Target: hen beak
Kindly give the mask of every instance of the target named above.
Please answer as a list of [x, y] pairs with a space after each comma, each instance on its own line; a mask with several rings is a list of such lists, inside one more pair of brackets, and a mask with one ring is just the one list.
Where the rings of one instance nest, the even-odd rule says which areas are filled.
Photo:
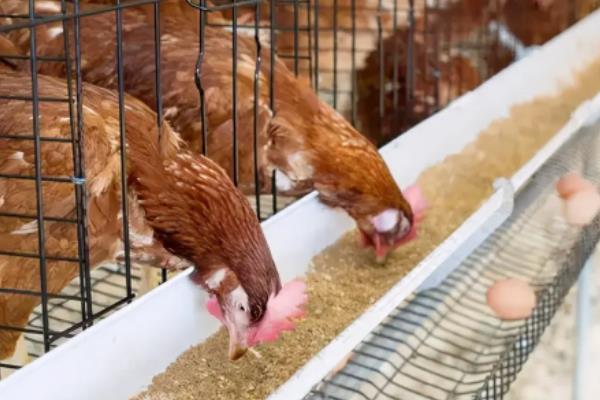
[[365, 232], [361, 229], [359, 229], [359, 231], [358, 242], [361, 247], [366, 248], [373, 246], [373, 243], [371, 238], [370, 235]]
[[247, 351], [247, 346], [243, 345], [243, 341], [240, 334], [236, 328], [233, 324], [227, 324], [229, 335], [229, 353], [228, 353], [230, 361], [235, 361], [239, 359], [244, 356]]
[[380, 235], [376, 233], [373, 238], [373, 243], [375, 252], [376, 262], [382, 265], [386, 261], [388, 254], [393, 250], [395, 246], [388, 244], [385, 238]]
[[376, 262], [381, 264], [385, 262], [389, 255], [393, 250], [415, 238], [416, 234], [415, 226], [414, 225], [409, 225], [408, 231], [405, 231], [396, 237], [389, 238], [379, 233], [375, 233], [372, 238], [372, 244], [374, 248], [376, 258]]
[[229, 357], [231, 361], [235, 361], [243, 357], [246, 353], [248, 349], [243, 347], [231, 340], [231, 338], [230, 337], [229, 353]]
[[394, 244], [388, 244], [386, 239], [381, 234], [375, 233], [371, 235], [367, 233], [362, 230], [359, 230], [359, 235], [358, 239], [361, 246], [365, 248], [373, 248], [375, 253], [376, 262], [381, 264], [385, 262], [389, 253], [396, 247]]

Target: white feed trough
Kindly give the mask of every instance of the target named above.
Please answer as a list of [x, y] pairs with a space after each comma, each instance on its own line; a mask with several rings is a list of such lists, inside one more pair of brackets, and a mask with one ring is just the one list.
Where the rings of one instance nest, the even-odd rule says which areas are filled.
[[[188, 279], [189, 271], [180, 275], [61, 346], [0, 382], [0, 398], [4, 400], [38, 399], [53, 400], [87, 400], [126, 399], [146, 388], [153, 376], [161, 372], [183, 352], [216, 332], [219, 323], [204, 310], [206, 295]], [[511, 106], [544, 95], [552, 94], [563, 84], [571, 82], [573, 74], [600, 56], [600, 11], [597, 11], [549, 43], [488, 81], [476, 90], [465, 95], [438, 114], [415, 127], [381, 150], [399, 184], [404, 187], [412, 183], [422, 171], [463, 148], [494, 120], [508, 115]], [[271, 395], [270, 399], [290, 400], [302, 397], [403, 300], [420, 287], [435, 284], [509, 215], [512, 208], [513, 191], [518, 191], [540, 165], [564, 143], [579, 127], [594, 119], [600, 112], [600, 96], [580, 107], [569, 122], [531, 161], [509, 180], [498, 180], [494, 195], [437, 249], [331, 343], [284, 385]], [[263, 227], [283, 280], [304, 275], [312, 258], [352, 228], [353, 222], [344, 214], [325, 207], [311, 194], [264, 223]]]

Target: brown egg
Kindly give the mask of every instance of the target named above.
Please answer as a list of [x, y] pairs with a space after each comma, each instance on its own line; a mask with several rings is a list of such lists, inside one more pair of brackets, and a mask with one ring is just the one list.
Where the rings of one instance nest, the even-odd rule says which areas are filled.
[[595, 185], [590, 181], [583, 178], [575, 172], [572, 172], [565, 175], [559, 179], [556, 185], [556, 189], [558, 193], [561, 198], [565, 199], [577, 192], [588, 191], [596, 191]]
[[535, 306], [536, 298], [533, 289], [525, 282], [518, 279], [513, 278], [496, 281], [487, 291], [487, 303], [492, 310], [500, 319], [507, 320], [515, 320], [524, 319], [530, 316]]
[[572, 195], [565, 200], [563, 204], [563, 213], [568, 223], [578, 226], [584, 226], [590, 224], [600, 210], [600, 194], [595, 191], [581, 191]]

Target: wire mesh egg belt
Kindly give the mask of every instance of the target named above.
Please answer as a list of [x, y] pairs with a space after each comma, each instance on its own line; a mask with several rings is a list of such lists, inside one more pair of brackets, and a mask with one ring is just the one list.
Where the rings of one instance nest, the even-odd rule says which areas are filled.
[[[402, 305], [391, 315], [354, 350], [343, 369], [315, 387], [305, 399], [500, 399], [506, 393], [581, 270], [600, 237], [600, 218], [582, 230], [568, 225], [561, 215], [561, 200], [555, 195], [554, 185], [558, 177], [570, 171], [579, 172], [596, 183], [600, 182], [600, 124], [581, 130], [536, 173], [515, 199], [515, 209], [510, 219], [475, 251], [438, 287], [421, 292]], [[493, 315], [485, 300], [487, 288], [495, 281], [507, 277], [515, 277], [529, 281], [537, 292], [537, 306], [532, 316], [524, 321], [501, 321]]]

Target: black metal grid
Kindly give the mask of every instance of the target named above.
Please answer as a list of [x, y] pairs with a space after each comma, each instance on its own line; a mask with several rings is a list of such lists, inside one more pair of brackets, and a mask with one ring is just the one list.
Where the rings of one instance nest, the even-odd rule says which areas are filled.
[[[571, 226], [562, 218], [560, 201], [554, 192], [554, 184], [557, 178], [569, 171], [578, 171], [596, 182], [600, 182], [600, 170], [595, 164], [600, 147], [600, 124], [582, 132], [544, 166], [516, 198], [514, 213], [495, 233], [478, 248], [439, 286], [419, 293], [398, 308], [352, 352], [348, 363], [314, 388], [306, 399], [482, 399], [502, 399], [507, 392], [582, 269], [600, 239], [600, 217], [583, 229]], [[494, 316], [486, 304], [487, 289], [495, 280], [514, 276], [530, 282], [537, 294], [537, 305], [530, 318], [522, 321], [503, 321]]]
[[[420, 3], [414, 1], [352, 0], [228, 0], [186, 0], [190, 7], [189, 12], [199, 13], [199, 41], [190, 45], [198, 46], [197, 75], [202, 74], [202, 62], [205, 55], [204, 28], [210, 25], [225, 28], [222, 24], [208, 23], [208, 16], [222, 12], [231, 22], [224, 25], [233, 32], [232, 63], [235, 72], [237, 65], [237, 33], [253, 34], [257, 50], [256, 67], [257, 72], [266, 52], [283, 60], [296, 75], [308, 79], [316, 92], [361, 129], [361, 113], [368, 110], [361, 106], [361, 99], [366, 95], [361, 91], [362, 71], [369, 77], [369, 68], [373, 68], [376, 84], [376, 120], [381, 121], [393, 114], [392, 135], [377, 143], [382, 144], [439, 109], [469, 88], [460, 77], [444, 76], [441, 60], [457, 52], [468, 54], [479, 70], [478, 84], [497, 71], [486, 67], [486, 53], [498, 40], [498, 35], [486, 27], [488, 16], [464, 28], [460, 23], [452, 23], [454, 14], [446, 19], [451, 22], [441, 27], [431, 23], [449, 4], [443, 1]], [[123, 13], [132, 7], [152, 8], [155, 46], [152, 62], [156, 72], [154, 81], [156, 122], [159, 127], [165, 118], [161, 84], [160, 0], [97, 1], [104, 4], [90, 8], [71, 0], [59, 0], [60, 12], [48, 14], [35, 11], [36, 0], [27, 0], [27, 12], [0, 14], [0, 35], [20, 29], [30, 31], [29, 49], [37, 49], [35, 30], [56, 21], [62, 22], [63, 35], [64, 51], [62, 56], [43, 56], [32, 50], [31, 56], [0, 54], [0, 61], [11, 64], [26, 61], [31, 72], [32, 92], [27, 97], [0, 92], [0, 99], [25, 101], [32, 105], [32, 133], [22, 136], [1, 136], [0, 141], [25, 140], [34, 143], [37, 153], [35, 176], [0, 175], [0, 179], [26, 179], [34, 181], [36, 186], [37, 208], [35, 215], [20, 215], [0, 211], [0, 218], [19, 218], [34, 221], [41, 227], [46, 221], [77, 225], [78, 256], [58, 258], [44, 254], [44, 229], [38, 230], [39, 253], [20, 254], [15, 251], [0, 251], [2, 257], [25, 257], [39, 260], [40, 291], [26, 291], [15, 288], [0, 288], [0, 295], [18, 294], [40, 298], [40, 304], [26, 328], [0, 324], [0, 330], [24, 331], [34, 347], [29, 349], [33, 356], [47, 351], [133, 299], [136, 279], [129, 255], [127, 188], [126, 180], [122, 179], [122, 205], [125, 264], [120, 267], [110, 266], [93, 272], [88, 253], [88, 231], [86, 209], [85, 138], [83, 114], [84, 97], [81, 58], [81, 23], [94, 15], [109, 13], [114, 16], [116, 31], [115, 40], [120, 121], [121, 149], [125, 143], [123, 57]], [[45, 181], [74, 186], [77, 209], [76, 218], [60, 219], [45, 216], [40, 188]], [[72, 147], [74, 171], [68, 176], [42, 176], [39, 159], [42, 143], [58, 140]], [[67, 104], [71, 130], [70, 138], [48, 138], [39, 129], [39, 103], [58, 102]], [[37, 93], [37, 66], [45, 63], [63, 63], [66, 71], [67, 97], [41, 96]], [[46, 262], [59, 260], [79, 264], [79, 275], [62, 294], [49, 294], [46, 287]], [[260, 219], [268, 218], [293, 200], [280, 198], [275, 190], [268, 196], [256, 192], [252, 199]], [[233, 101], [233, 180], [238, 178], [237, 111]], [[254, 171], [257, 184], [256, 100], [260, 81], [254, 80]], [[204, 122], [206, 118], [204, 91], [198, 78], [200, 112], [197, 120]], [[276, 113], [274, 79], [272, 71], [269, 84], [271, 110]], [[108, 282], [114, 286], [110, 296], [104, 296], [99, 287]], [[408, 113], [407, 124], [400, 124], [395, 118], [398, 113]], [[121, 153], [121, 174], [125, 173], [127, 159]], [[458, 40], [456, 30], [464, 29], [470, 34]], [[202, 123], [204, 143], [208, 134], [207, 124]], [[420, 79], [427, 81], [425, 89], [418, 92]], [[237, 98], [235, 79], [230, 97]], [[425, 104], [425, 110], [415, 111], [415, 104]], [[292, 18], [282, 18], [274, 9]], [[444, 87], [452, 94], [443, 97]], [[243, 14], [251, 16], [238, 23]], [[425, 47], [426, 57], [418, 56]], [[397, 51], [389, 52], [385, 43]], [[168, 277], [163, 270], [163, 281]], [[424, 45], [417, 43], [422, 38]]]

